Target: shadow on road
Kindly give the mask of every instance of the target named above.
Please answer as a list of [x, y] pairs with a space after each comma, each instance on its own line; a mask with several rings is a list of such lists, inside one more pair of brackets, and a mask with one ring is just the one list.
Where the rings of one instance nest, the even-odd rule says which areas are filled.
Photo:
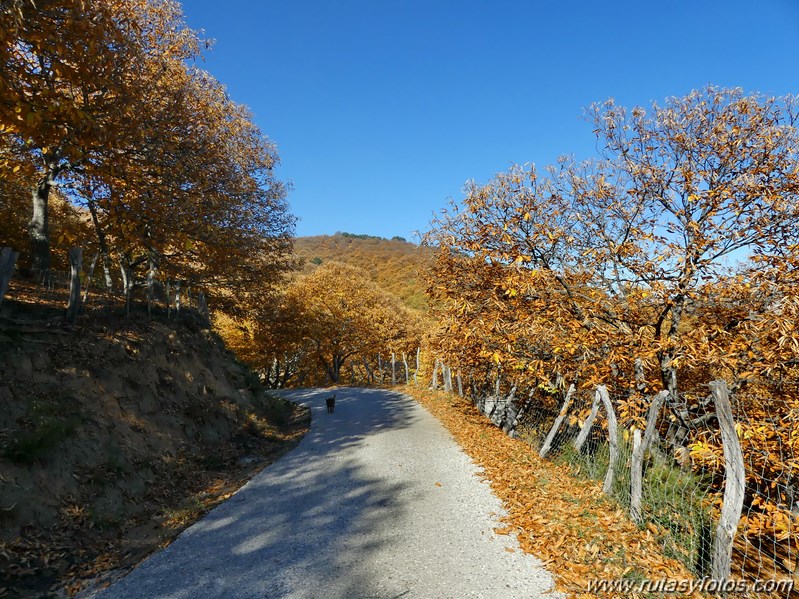
[[[364, 559], [364, 553], [378, 552], [398, 534], [406, 506], [397, 500], [406, 483], [366, 472], [353, 449], [379, 433], [409, 427], [415, 419], [414, 402], [397, 392], [340, 387], [336, 392], [336, 413], [327, 415], [324, 401], [332, 392], [323, 390], [296, 391], [289, 398], [312, 408], [312, 428], [296, 449], [260, 473], [234, 496], [188, 530], [172, 544], [100, 596], [105, 597], [204, 597], [222, 596], [247, 597], [314, 596], [314, 592], [346, 579], [346, 585], [360, 596], [370, 585], [367, 574], [353, 565]], [[307, 595], [297, 589], [309, 589]]]

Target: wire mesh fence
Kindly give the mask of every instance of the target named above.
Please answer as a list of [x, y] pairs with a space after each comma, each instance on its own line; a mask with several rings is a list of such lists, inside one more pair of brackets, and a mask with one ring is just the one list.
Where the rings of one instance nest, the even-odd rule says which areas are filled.
[[[775, 587], [774, 596], [792, 596], [790, 583], [799, 588], [799, 394], [796, 384], [775, 387], [774, 381], [752, 381], [727, 393], [726, 384], [717, 381], [674, 397], [665, 392], [648, 394], [625, 388], [610, 390], [603, 387], [579, 389], [564, 384], [523, 389], [487, 376], [462, 382], [459, 373], [447, 390], [457, 392], [456, 386], [496, 425], [528, 445], [545, 458], [569, 466], [576, 477], [603, 481], [604, 490], [626, 509], [631, 519], [656, 536], [665, 555], [681, 561], [698, 578], [784, 581]], [[444, 389], [449, 370], [442, 362], [428, 381], [431, 387]]]

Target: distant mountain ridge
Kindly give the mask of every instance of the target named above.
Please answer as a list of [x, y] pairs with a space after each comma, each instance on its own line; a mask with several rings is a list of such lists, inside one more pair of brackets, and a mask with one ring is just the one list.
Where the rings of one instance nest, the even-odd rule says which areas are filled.
[[400, 237], [395, 237], [391, 240], [371, 235], [337, 232], [336, 234], [295, 238], [295, 255], [304, 260], [304, 272], [311, 272], [326, 262], [333, 261], [345, 263], [365, 270], [382, 288], [398, 297], [409, 307], [425, 311], [428, 305], [423, 273], [432, 261], [432, 251], [428, 248], [418, 246]]

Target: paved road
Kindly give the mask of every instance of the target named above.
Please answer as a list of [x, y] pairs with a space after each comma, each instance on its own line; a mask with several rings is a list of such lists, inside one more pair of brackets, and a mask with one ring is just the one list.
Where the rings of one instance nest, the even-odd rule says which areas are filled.
[[391, 391], [339, 388], [334, 415], [325, 413], [326, 390], [301, 390], [283, 394], [312, 408], [312, 429], [295, 449], [255, 477], [236, 494], [182, 534], [168, 548], [151, 556], [129, 575], [99, 595], [103, 598], [289, 598], [293, 599], [424, 598], [535, 598], [551, 588], [552, 580], [533, 558], [516, 550], [515, 539], [493, 534], [502, 506], [478, 476], [476, 468], [437, 421], [410, 398]]

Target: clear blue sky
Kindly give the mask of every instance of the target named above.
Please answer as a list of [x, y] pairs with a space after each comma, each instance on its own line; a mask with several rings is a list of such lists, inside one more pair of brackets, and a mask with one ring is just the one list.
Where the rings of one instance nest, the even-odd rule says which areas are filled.
[[668, 2], [572, 0], [527, 1], [345, 0], [184, 0], [183, 5], [188, 24], [216, 41], [203, 66], [225, 85], [234, 100], [250, 107], [260, 128], [277, 144], [281, 160], [278, 176], [294, 185], [289, 199], [299, 236], [348, 232], [414, 239], [413, 232], [427, 230], [432, 213], [446, 206], [448, 198], [461, 199], [463, 183], [472, 178], [481, 183], [515, 163], [551, 164], [562, 153], [585, 159], [594, 154], [595, 137], [582, 116], [584, 107], [611, 97], [629, 107], [680, 96], [709, 83], [772, 95], [799, 94], [799, 0], [673, 0]]

